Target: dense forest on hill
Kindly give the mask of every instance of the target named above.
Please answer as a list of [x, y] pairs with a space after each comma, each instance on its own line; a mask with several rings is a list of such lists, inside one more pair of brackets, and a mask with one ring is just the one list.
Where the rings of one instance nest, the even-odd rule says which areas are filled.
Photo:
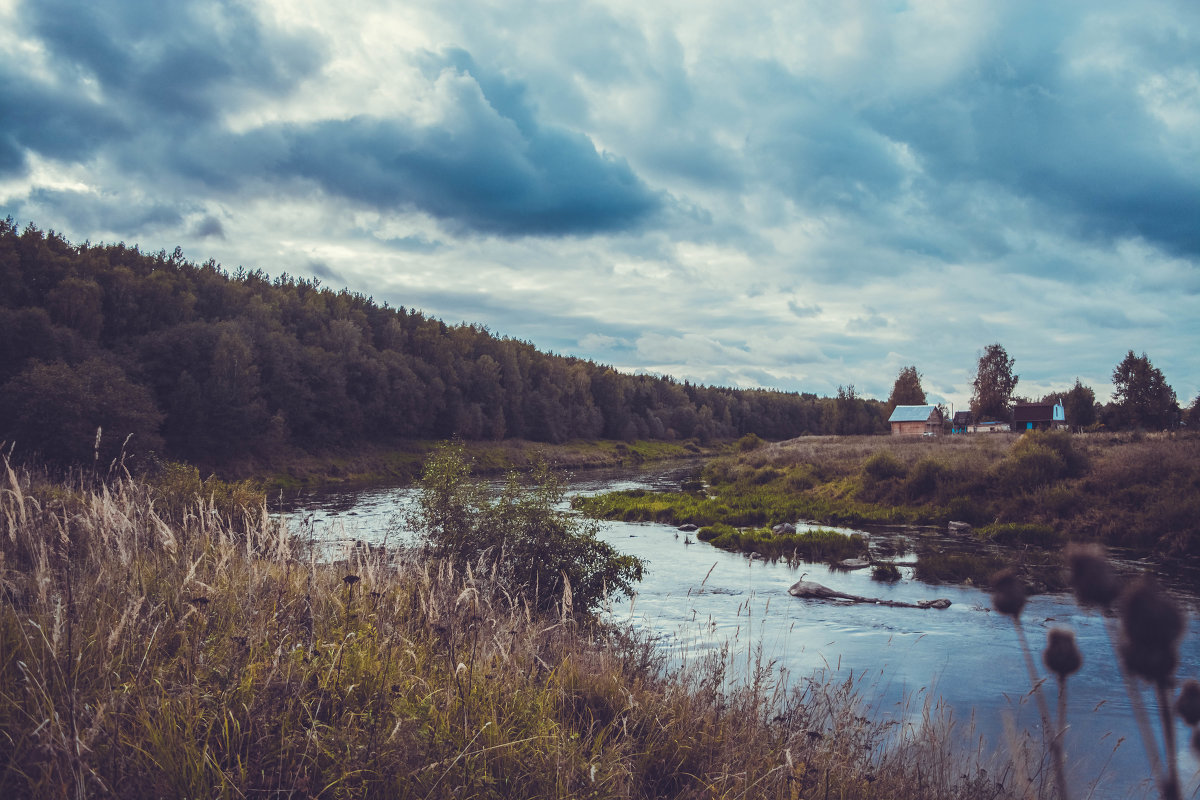
[[[284, 274], [272, 279], [260, 270], [228, 272], [212, 261], [197, 265], [176, 252], [142, 253], [137, 246], [76, 244], [30, 225], [20, 231], [11, 218], [0, 223], [0, 439], [54, 462], [113, 457], [129, 439], [127, 448], [213, 466], [250, 453], [268, 455], [296, 448], [309, 452], [373, 443], [459, 436], [467, 440], [517, 438], [550, 443], [578, 439], [721, 439], [752, 433], [775, 440], [810, 433], [872, 433], [886, 430], [886, 404], [856, 396], [852, 387], [835, 398], [761, 390], [737, 390], [680, 383], [668, 377], [624, 374], [602, 364], [539, 352], [531, 343], [497, 336], [477, 325], [448, 325], [414, 310], [375, 303], [370, 297]], [[103, 431], [98, 453], [94, 449], [97, 427]]]

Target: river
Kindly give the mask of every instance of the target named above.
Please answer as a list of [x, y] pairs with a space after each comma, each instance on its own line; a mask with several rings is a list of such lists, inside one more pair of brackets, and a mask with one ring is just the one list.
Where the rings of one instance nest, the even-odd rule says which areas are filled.
[[[1018, 729], [1037, 727], [1038, 714], [1011, 619], [991, 611], [989, 594], [969, 586], [931, 585], [912, 580], [911, 569], [901, 568], [904, 579], [892, 586], [870, 580], [869, 570], [838, 571], [821, 564], [772, 563], [717, 549], [664, 524], [601, 521], [599, 535], [623, 552], [645, 559], [649, 566], [634, 598], [615, 601], [610, 618], [654, 635], [676, 666], [728, 645], [734, 667], [765, 659], [793, 680], [810, 676], [857, 682], [869, 707], [866, 714], [890, 718], [918, 716], [925, 701], [940, 700], [957, 720], [956, 731], [966, 747], [982, 735], [988, 748], [1004, 741], [1005, 719], [1011, 719]], [[1085, 664], [1069, 681], [1069, 730], [1065, 740], [1075, 797], [1115, 798], [1155, 796], [1141, 743], [1102, 619], [1079, 609], [1069, 595], [1049, 594], [1031, 597], [1022, 618], [1032, 646], [1040, 652], [1050, 627], [1063, 626], [1074, 630]], [[415, 498], [412, 489], [371, 489], [300, 497], [285, 506], [294, 527], [325, 541], [396, 542], [409, 536], [404, 516]], [[803, 575], [838, 591], [895, 600], [949, 599], [952, 605], [941, 611], [795, 599], [786, 590]], [[662, 468], [638, 474], [605, 472], [578, 476], [570, 483], [572, 495], [632, 488], [678, 488], [679, 469]], [[1175, 585], [1174, 589], [1187, 608], [1189, 624], [1181, 649], [1180, 677], [1200, 677], [1200, 631], [1197, 596]], [[1199, 763], [1187, 746], [1188, 731], [1178, 730], [1185, 798], [1196, 793]], [[896, 531], [862, 532], [878, 541]], [[1052, 709], [1056, 695], [1053, 679], [1046, 684]]]

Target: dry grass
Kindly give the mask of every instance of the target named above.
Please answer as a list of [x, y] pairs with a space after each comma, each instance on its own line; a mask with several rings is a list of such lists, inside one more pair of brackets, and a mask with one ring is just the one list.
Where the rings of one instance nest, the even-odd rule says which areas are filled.
[[533, 612], [523, 598], [506, 595], [485, 566], [424, 561], [414, 555], [361, 548], [330, 562], [259, 510], [244, 510], [236, 528], [202, 496], [169, 522], [157, 512], [155, 490], [128, 478], [104, 484], [48, 485], [3, 464], [0, 494], [0, 797], [385, 797], [1006, 798], [1005, 779], [978, 750], [963, 753], [955, 743], [963, 738], [945, 717], [934, 713], [901, 722], [865, 718], [854, 686], [813, 681], [790, 687], [762, 663], [745, 682], [730, 687], [728, 653], [669, 672], [653, 645], [595, 621]]

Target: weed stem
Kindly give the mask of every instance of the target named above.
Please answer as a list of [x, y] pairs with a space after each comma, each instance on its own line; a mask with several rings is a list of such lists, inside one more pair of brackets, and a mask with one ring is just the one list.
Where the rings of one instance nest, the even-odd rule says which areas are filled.
[[[1061, 740], [1056, 730], [1053, 735], [1047, 735], [1051, 728], [1051, 719], [1048, 707], [1041, 689], [1041, 681], [1038, 676], [1030, 648], [1020, 619], [1014, 615], [1013, 619], [1037, 703], [1042, 722], [1043, 738], [1048, 744], [1051, 754], [1059, 796], [1064, 800], [1069, 798]], [[1063, 696], [1060, 692], [1060, 704]]]

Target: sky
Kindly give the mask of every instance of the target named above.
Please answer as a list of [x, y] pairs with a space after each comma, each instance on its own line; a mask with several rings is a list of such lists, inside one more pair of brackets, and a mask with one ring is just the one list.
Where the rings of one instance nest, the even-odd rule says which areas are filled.
[[699, 383], [833, 394], [842, 385], [884, 400], [902, 366], [916, 365], [930, 400], [965, 408], [983, 347], [1000, 342], [1015, 361], [1018, 395], [1037, 397], [1082, 381], [1107, 400], [1114, 368], [1129, 350], [1147, 354], [1188, 406], [1200, 386], [1200, 3], [985, 0], [977, 2], [742, 2], [616, 0], [609, 2], [282, 0], [0, 0], [0, 217], [57, 231], [73, 242], [127, 242], [150, 252], [181, 246], [191, 260], [313, 278], [453, 323], [470, 322], [552, 352]]

